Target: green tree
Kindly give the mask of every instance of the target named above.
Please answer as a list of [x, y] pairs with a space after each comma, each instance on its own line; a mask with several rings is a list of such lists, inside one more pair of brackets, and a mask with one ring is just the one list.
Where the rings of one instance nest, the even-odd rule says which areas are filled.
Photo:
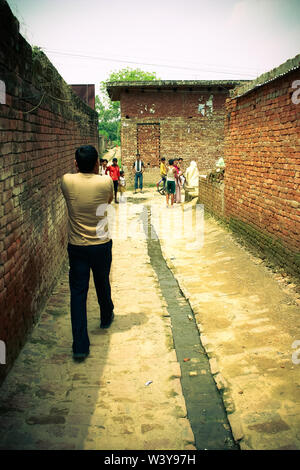
[[120, 106], [120, 101], [111, 101], [108, 95], [106, 87], [108, 82], [123, 81], [140, 81], [159, 80], [155, 72], [145, 72], [139, 69], [125, 68], [110, 74], [107, 80], [100, 82], [101, 97], [97, 95], [95, 101], [96, 110], [99, 115], [99, 133], [105, 136], [114, 143], [120, 145], [120, 123], [121, 119]]

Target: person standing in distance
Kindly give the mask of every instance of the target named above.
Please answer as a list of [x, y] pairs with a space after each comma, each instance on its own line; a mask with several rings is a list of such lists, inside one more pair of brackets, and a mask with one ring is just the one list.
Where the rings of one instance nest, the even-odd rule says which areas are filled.
[[135, 189], [134, 193], [136, 193], [139, 185], [140, 192], [142, 192], [143, 186], [143, 180], [144, 164], [140, 157], [140, 155], [141, 154], [137, 153], [136, 158], [136, 160], [133, 165], [133, 168], [135, 172]]
[[113, 165], [107, 166], [106, 170], [106, 174], [109, 174], [113, 182], [115, 198], [115, 203], [118, 204], [117, 195], [118, 188], [120, 175], [120, 169], [118, 165], [118, 159], [113, 157], [112, 164]]
[[90, 344], [87, 327], [87, 308], [86, 303], [89, 286], [90, 270], [92, 270], [100, 310], [101, 328], [109, 328], [114, 318], [114, 306], [112, 301], [109, 277], [112, 259], [112, 241], [109, 234], [107, 223], [106, 212], [108, 205], [112, 202], [114, 189], [112, 179], [108, 176], [99, 176], [99, 162], [97, 150], [92, 145], [85, 145], [78, 148], [75, 153], [76, 174], [64, 174], [61, 181], [61, 189], [66, 202], [68, 214], [68, 235], [69, 279], [71, 302], [71, 320], [73, 340], [72, 348], [74, 360], [82, 360], [88, 356]]
[[170, 158], [169, 162], [169, 166], [167, 168], [167, 179], [166, 204], [168, 208], [169, 206], [169, 197], [171, 200], [171, 206], [173, 209], [175, 190], [175, 185], [177, 170], [174, 165], [174, 160]]

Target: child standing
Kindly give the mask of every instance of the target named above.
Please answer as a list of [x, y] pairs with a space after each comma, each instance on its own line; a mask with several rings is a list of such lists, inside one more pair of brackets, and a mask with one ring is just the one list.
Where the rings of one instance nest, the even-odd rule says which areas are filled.
[[181, 173], [179, 165], [179, 159], [174, 159], [174, 166], [176, 170], [175, 177], [175, 191], [174, 202], [176, 203], [180, 203], [181, 201], [181, 194], [180, 177]]
[[123, 198], [124, 192], [125, 194], [126, 181], [124, 173], [124, 171], [120, 171], [119, 186], [120, 198], [120, 202], [124, 202], [122, 201], [125, 200], [125, 196], [124, 195], [124, 200]]
[[165, 190], [166, 183], [167, 171], [165, 163], [165, 157], [161, 158], [160, 169], [161, 180], [160, 181], [157, 185], [157, 187], [162, 180], [163, 182], [163, 189]]
[[112, 163], [112, 165], [106, 167], [106, 174], [109, 174], [113, 181], [115, 198], [115, 203], [118, 204], [117, 197], [118, 184], [120, 175], [120, 171], [117, 158], [113, 158]]
[[171, 159], [169, 161], [169, 165], [167, 169], [167, 185], [166, 200], [166, 204], [168, 208], [169, 206], [169, 196], [171, 200], [171, 207], [173, 207], [175, 191], [175, 183], [176, 173], [177, 171], [174, 165], [174, 161], [175, 160]]
[[102, 177], [102, 175], [106, 175], [108, 173], [106, 173], [108, 161], [107, 159], [102, 159], [101, 166], [99, 166], [99, 173]]

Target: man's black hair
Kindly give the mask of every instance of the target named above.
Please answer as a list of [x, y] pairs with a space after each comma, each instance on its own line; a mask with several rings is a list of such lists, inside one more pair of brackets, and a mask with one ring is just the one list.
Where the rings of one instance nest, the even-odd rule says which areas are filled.
[[83, 145], [78, 148], [75, 153], [75, 158], [80, 172], [83, 173], [92, 173], [98, 159], [98, 153], [94, 146], [88, 145]]
[[174, 159], [170, 159], [169, 161], [169, 165], [173, 165], [174, 163]]
[[163, 157], [162, 156], [161, 161], [165, 161], [165, 158]]
[[118, 159], [117, 158], [113, 158], [112, 162], [113, 161], [114, 163], [114, 161], [118, 162]]

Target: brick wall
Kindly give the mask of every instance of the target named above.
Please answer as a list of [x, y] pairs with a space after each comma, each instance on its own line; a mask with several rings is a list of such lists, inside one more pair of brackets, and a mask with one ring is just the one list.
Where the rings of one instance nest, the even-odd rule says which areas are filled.
[[1, 41], [0, 48], [0, 78], [6, 89], [5, 104], [0, 104], [0, 276], [0, 339], [6, 343], [6, 366], [0, 364], [0, 383], [6, 375], [45, 303], [61, 269], [66, 253], [66, 209], [60, 190], [60, 178], [64, 173], [73, 171], [73, 165], [75, 149], [81, 144], [88, 143], [98, 147], [98, 123], [97, 114], [84, 103], [71, 91], [45, 56], [39, 52], [33, 53], [30, 46], [19, 33], [19, 27], [6, 2], [0, 0]]
[[[170, 158], [183, 157], [186, 168], [192, 159], [197, 161], [200, 170], [207, 170], [213, 167], [216, 161], [223, 153], [224, 126], [225, 112], [225, 101], [228, 91], [184, 91], [162, 90], [155, 92], [145, 91], [145, 92], [130, 90], [131, 93], [121, 92], [121, 133], [122, 163], [127, 168], [131, 168], [138, 149], [148, 169], [158, 167], [160, 157]], [[151, 142], [151, 151], [143, 142], [147, 131]], [[213, 98], [213, 107], [212, 112], [206, 104], [212, 94]]]
[[199, 176], [199, 202], [204, 205], [204, 209], [220, 219], [224, 217], [224, 182], [210, 181], [206, 176]]
[[288, 72], [282, 67], [269, 77], [265, 77], [266, 82], [256, 86], [239, 96], [239, 89], [235, 90], [235, 96], [227, 100], [227, 114], [225, 128], [225, 143], [224, 152], [226, 161], [225, 184], [225, 215], [232, 228], [240, 233], [265, 254], [294, 274], [300, 274], [300, 194], [299, 186], [300, 180], [300, 104], [293, 103], [292, 96], [296, 89], [291, 87], [295, 80], [300, 80], [300, 55], [297, 68]]

